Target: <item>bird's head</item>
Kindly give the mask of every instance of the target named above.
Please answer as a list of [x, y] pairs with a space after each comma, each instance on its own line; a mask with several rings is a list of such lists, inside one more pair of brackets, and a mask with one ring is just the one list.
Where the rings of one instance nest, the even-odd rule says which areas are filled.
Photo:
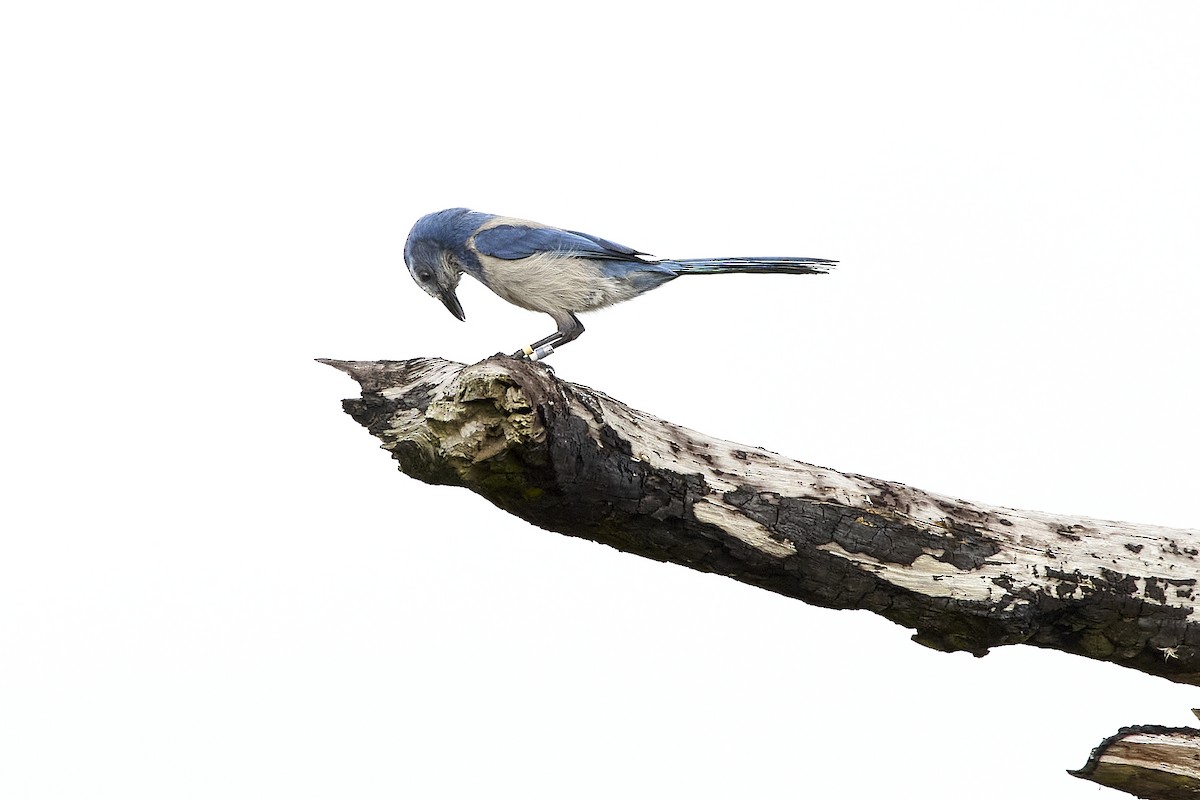
[[485, 216], [463, 209], [449, 209], [424, 216], [412, 228], [404, 249], [404, 260], [415, 282], [429, 295], [440, 300], [457, 319], [464, 320], [465, 314], [455, 293], [465, 267], [463, 261], [468, 255], [465, 248], [467, 240], [479, 223], [473, 218]]
[[410, 238], [404, 254], [407, 267], [414, 280], [426, 293], [440, 300], [453, 315], [460, 320], [465, 320], [465, 314], [455, 292], [463, 272], [453, 264], [445, 251], [420, 241], [414, 244]]

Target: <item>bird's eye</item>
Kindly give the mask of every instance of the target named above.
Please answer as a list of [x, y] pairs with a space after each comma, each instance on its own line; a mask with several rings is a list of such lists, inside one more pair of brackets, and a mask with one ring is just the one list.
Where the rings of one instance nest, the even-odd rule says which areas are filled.
[[428, 282], [432, 277], [431, 273], [427, 271], [423, 271], [418, 274], [419, 280], [423, 282]]

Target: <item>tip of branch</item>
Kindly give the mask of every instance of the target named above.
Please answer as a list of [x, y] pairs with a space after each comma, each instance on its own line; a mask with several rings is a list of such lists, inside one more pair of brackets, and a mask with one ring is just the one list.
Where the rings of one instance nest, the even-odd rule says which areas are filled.
[[316, 358], [317, 362], [333, 367], [347, 374], [359, 384], [363, 391], [372, 392], [388, 386], [393, 387], [412, 381], [427, 378], [436, 373], [461, 370], [465, 365], [438, 358], [414, 358], [401, 361], [352, 361], [324, 358]]
[[[369, 384], [374, 385], [384, 376], [391, 381], [401, 380], [403, 376], [417, 376], [433, 370], [443, 370], [448, 368], [461, 369], [468, 365], [435, 357], [419, 357], [400, 361], [385, 360], [367, 361], [358, 361], [316, 357], [315, 361], [332, 367], [350, 376], [364, 388]], [[553, 371], [549, 366], [512, 357], [502, 353], [496, 354], [477, 363], [497, 362], [509, 367], [532, 367], [546, 376], [553, 377]]]
[[376, 366], [375, 362], [363, 361], [350, 361], [326, 358], [316, 358], [317, 362], [330, 366], [348, 375], [361, 385], [367, 377], [369, 372]]

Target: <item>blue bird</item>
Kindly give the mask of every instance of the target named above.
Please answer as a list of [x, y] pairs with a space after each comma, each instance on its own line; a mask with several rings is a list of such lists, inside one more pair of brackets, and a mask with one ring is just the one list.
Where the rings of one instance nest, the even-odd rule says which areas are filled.
[[823, 259], [778, 257], [662, 260], [602, 238], [522, 220], [456, 208], [428, 214], [414, 224], [404, 248], [404, 260], [415, 282], [430, 295], [440, 300], [457, 319], [466, 319], [455, 291], [463, 273], [469, 274], [502, 298], [522, 308], [551, 315], [558, 330], [512, 355], [538, 361], [579, 336], [585, 330], [575, 314], [631, 299], [680, 276], [731, 273], [823, 274], [837, 262]]

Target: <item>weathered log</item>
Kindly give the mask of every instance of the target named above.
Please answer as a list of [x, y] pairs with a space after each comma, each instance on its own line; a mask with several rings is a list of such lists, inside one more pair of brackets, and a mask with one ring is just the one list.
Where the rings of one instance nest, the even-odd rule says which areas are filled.
[[352, 375], [361, 384], [362, 398], [343, 401], [345, 410], [383, 442], [405, 473], [424, 482], [468, 487], [504, 510], [548, 530], [601, 542], [623, 551], [723, 575], [822, 607], [868, 609], [915, 631], [914, 640], [935, 649], [986, 654], [991, 647], [1021, 643], [1086, 656], [1187, 684], [1200, 684], [1200, 618], [1196, 596], [1200, 567], [1200, 532], [992, 507], [920, 491], [905, 485], [802, 463], [761, 449], [722, 441], [647, 415], [587, 387], [561, 381], [544, 365], [498, 356], [471, 366], [425, 358], [396, 362], [322, 361]]
[[1069, 774], [1149, 800], [1192, 800], [1200, 794], [1200, 730], [1193, 728], [1172, 728], [1157, 726], [1136, 726], [1124, 728], [1095, 748], [1084, 767]]

